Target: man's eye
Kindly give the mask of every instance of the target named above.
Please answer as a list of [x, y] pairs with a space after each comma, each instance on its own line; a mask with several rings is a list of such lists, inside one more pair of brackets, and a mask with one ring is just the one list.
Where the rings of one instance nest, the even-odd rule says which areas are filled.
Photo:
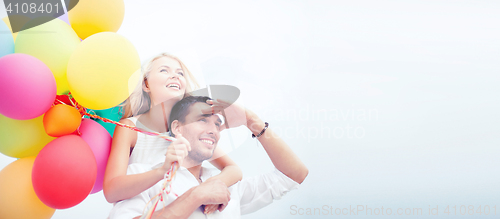
[[204, 118], [203, 118], [198, 121], [201, 121], [205, 122], [208, 121]]

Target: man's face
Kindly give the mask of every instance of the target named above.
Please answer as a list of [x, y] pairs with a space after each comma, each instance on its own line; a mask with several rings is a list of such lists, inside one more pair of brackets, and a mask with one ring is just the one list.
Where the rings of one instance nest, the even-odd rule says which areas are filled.
[[184, 123], [180, 125], [179, 131], [186, 140], [190, 142], [191, 150], [188, 155], [190, 159], [199, 163], [212, 157], [220, 136], [220, 131], [221, 121], [218, 115], [204, 114], [202, 113], [202, 109], [211, 108], [208, 104], [199, 102], [189, 106], [189, 113], [186, 117]]

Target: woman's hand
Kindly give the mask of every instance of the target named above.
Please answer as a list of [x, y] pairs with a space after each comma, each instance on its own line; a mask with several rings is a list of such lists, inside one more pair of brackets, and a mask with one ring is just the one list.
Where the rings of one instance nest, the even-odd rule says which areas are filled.
[[189, 142], [188, 142], [180, 133], [175, 136], [176, 140], [171, 143], [168, 147], [166, 154], [165, 162], [161, 168], [162, 172], [166, 172], [170, 169], [172, 164], [177, 161], [180, 164], [182, 164], [183, 160], [188, 154], [189, 151], [191, 151], [191, 147]]
[[205, 205], [204, 208], [204, 214], [206, 214], [207, 215], [212, 213], [219, 209], [219, 206], [221, 205], [217, 204], [207, 204], [209, 205]]
[[[207, 204], [202, 206], [204, 206], [204, 211], [203, 213], [207, 215], [214, 213], [217, 210], [223, 211], [222, 210], [226, 207], [221, 204]], [[214, 178], [213, 177], [206, 180], [205, 183], [210, 181], [214, 181], [216, 179]]]

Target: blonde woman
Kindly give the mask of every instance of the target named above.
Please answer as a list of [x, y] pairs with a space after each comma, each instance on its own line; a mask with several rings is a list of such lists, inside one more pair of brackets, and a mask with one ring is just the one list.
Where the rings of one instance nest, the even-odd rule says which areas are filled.
[[[177, 156], [183, 157], [187, 155], [187, 150], [169, 150], [175, 152], [166, 157], [167, 149], [170, 142], [155, 136], [150, 136], [117, 126], [115, 130], [103, 184], [103, 192], [108, 202], [112, 203], [131, 198], [139, 194], [154, 185], [163, 178], [171, 163], [177, 160]], [[196, 80], [179, 58], [163, 53], [153, 58], [144, 65], [142, 69], [143, 80], [139, 84], [123, 105], [124, 114], [120, 122], [129, 125], [166, 134], [168, 133], [167, 119], [173, 106], [190, 92], [199, 87]], [[222, 172], [218, 175], [213, 177], [222, 180], [228, 187], [242, 179], [241, 169], [227, 156], [221, 156], [222, 152], [216, 150], [216, 158], [210, 162]], [[158, 160], [158, 156], [165, 157], [165, 164], [159, 167], [143, 173], [131, 175], [127, 175], [128, 164], [137, 163], [153, 164], [153, 161]], [[210, 213], [216, 210], [218, 206], [207, 206], [205, 212]], [[189, 146], [184, 148], [189, 150]]]

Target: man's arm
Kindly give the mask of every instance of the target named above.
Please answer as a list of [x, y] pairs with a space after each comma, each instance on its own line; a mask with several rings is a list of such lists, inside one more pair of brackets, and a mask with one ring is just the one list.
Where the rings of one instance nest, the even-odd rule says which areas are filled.
[[[308, 170], [307, 168], [293, 151], [288, 146], [277, 134], [273, 132], [271, 128], [267, 128], [263, 135], [257, 138], [263, 146], [272, 162], [277, 169], [290, 178], [299, 184], [302, 183], [308, 174]], [[265, 124], [256, 114], [246, 109], [247, 122], [247, 126], [254, 135], [258, 135], [264, 128]]]
[[[225, 184], [220, 180], [212, 180], [210, 181], [204, 182], [198, 186], [192, 188], [180, 196], [174, 201], [163, 209], [157, 211], [153, 214], [152, 218], [157, 219], [162, 219], [166, 218], [171, 219], [180, 219], [187, 218], [200, 206], [204, 204], [220, 204], [223, 206], [218, 210], [222, 211], [228, 203], [230, 199], [230, 194]], [[141, 216], [133, 218], [136, 219], [142, 218]]]
[[[288, 146], [278, 135], [268, 128], [262, 136], [258, 137], [258, 139], [263, 146], [274, 165], [277, 169], [296, 182], [300, 184], [308, 174], [308, 170], [302, 162]], [[217, 113], [221, 112], [226, 117], [225, 126], [221, 126], [221, 131], [226, 128], [239, 127], [237, 126], [246, 125], [254, 135], [258, 135], [264, 128], [265, 124], [256, 114], [249, 110], [242, 107], [242, 106], [219, 99], [215, 100], [207, 100], [207, 103], [212, 105], [212, 108], [208, 108], [203, 110], [204, 113]]]
[[[248, 214], [256, 211], [270, 204], [274, 200], [279, 199], [289, 191], [297, 187], [305, 178], [308, 174], [308, 170], [294, 152], [289, 148], [285, 142], [270, 129], [268, 128], [258, 139], [263, 146], [272, 162], [277, 170], [254, 177], [243, 179], [239, 185], [240, 203], [240, 209], [242, 214]], [[265, 123], [251, 111], [246, 110], [247, 126], [252, 132], [256, 136], [264, 129]]]

